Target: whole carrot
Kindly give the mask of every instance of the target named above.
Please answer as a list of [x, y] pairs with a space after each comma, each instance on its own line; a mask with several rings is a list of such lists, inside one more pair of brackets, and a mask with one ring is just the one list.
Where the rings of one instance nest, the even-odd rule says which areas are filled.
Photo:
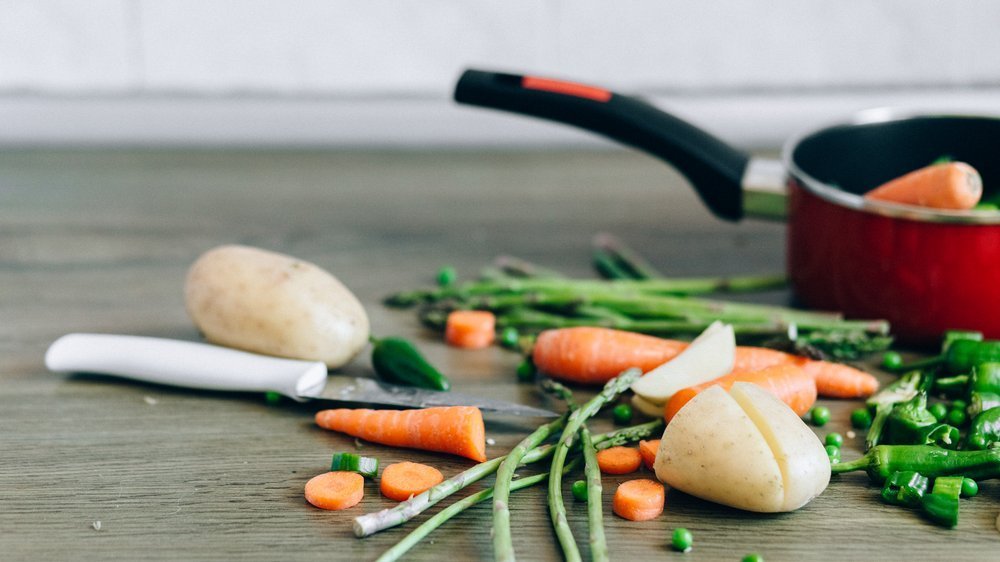
[[884, 201], [939, 209], [962, 210], [970, 209], [978, 203], [982, 193], [982, 179], [976, 169], [964, 162], [949, 162], [927, 166], [894, 179], [864, 194], [865, 199]]
[[540, 370], [552, 376], [573, 382], [587, 384], [602, 384], [613, 378], [626, 369], [637, 368], [646, 372], [674, 357], [688, 345], [684, 342], [664, 339], [626, 331], [594, 327], [574, 327], [542, 331], [539, 335], [533, 348], [533, 361]]
[[748, 382], [756, 384], [775, 395], [789, 406], [801, 417], [816, 403], [817, 395], [815, 382], [811, 376], [798, 366], [787, 364], [781, 364], [754, 371], [733, 373], [705, 383], [684, 389], [674, 394], [667, 403], [664, 412], [668, 423], [685, 404], [705, 389], [715, 386], [720, 386], [727, 390], [737, 382]]
[[[582, 384], [599, 384], [611, 379], [625, 368], [636, 367], [646, 372], [680, 354], [689, 344], [685, 342], [606, 328], [590, 327], [577, 327], [544, 331], [538, 336], [533, 353], [533, 360], [540, 370], [554, 377]], [[786, 364], [799, 366], [814, 378], [819, 396], [839, 398], [857, 398], [871, 396], [878, 388], [878, 381], [870, 374], [847, 365], [823, 361], [817, 361], [767, 348], [738, 346], [733, 371], [754, 371], [777, 365]]]
[[381, 444], [455, 454], [481, 462], [485, 462], [485, 429], [481, 412], [477, 407], [463, 406], [435, 407], [417, 410], [327, 409], [317, 412], [315, 419], [318, 426], [345, 434]]

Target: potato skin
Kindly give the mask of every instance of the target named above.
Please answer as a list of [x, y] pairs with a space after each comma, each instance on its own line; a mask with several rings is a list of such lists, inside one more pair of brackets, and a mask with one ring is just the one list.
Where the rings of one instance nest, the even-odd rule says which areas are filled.
[[205, 252], [190, 266], [185, 285], [185, 302], [188, 313], [207, 340], [213, 343], [263, 354], [324, 362], [330, 368], [337, 368], [347, 363], [363, 349], [368, 341], [370, 326], [366, 312], [354, 294], [332, 275], [314, 264], [282, 254], [248, 246], [224, 245]]

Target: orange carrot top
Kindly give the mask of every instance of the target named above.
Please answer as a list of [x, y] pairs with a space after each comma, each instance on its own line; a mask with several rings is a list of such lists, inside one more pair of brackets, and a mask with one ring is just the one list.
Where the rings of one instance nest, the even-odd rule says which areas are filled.
[[467, 406], [435, 407], [417, 410], [327, 409], [317, 412], [315, 417], [317, 425], [326, 429], [342, 432], [355, 437], [386, 445], [455, 454], [481, 462], [486, 460], [484, 422], [479, 408]]

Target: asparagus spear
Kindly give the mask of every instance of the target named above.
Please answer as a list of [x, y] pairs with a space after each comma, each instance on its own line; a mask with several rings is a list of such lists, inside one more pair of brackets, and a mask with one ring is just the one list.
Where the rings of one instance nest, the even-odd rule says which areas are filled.
[[599, 411], [602, 406], [612, 401], [641, 376], [642, 372], [637, 369], [629, 369], [607, 383], [600, 393], [571, 414], [564, 428], [553, 457], [549, 477], [549, 486], [548, 493], [550, 517], [554, 526], [556, 535], [562, 547], [565, 558], [571, 562], [580, 562], [580, 553], [568, 523], [562, 496], [562, 471], [571, 442], [583, 423]]
[[596, 456], [596, 450], [589, 430], [584, 422], [580, 429], [580, 435], [584, 461], [588, 493], [587, 497], [588, 507], [589, 538], [592, 558], [595, 562], [604, 562], [609, 560], [609, 553], [604, 534], [602, 508], [602, 488], [601, 475]]
[[515, 559], [510, 527], [510, 511], [508, 506], [509, 496], [512, 486], [512, 480], [514, 473], [527, 452], [537, 447], [553, 433], [562, 429], [565, 424], [566, 415], [556, 420], [562, 422], [557, 424], [550, 423], [540, 427], [524, 439], [509, 452], [497, 471], [493, 498], [493, 542], [495, 559], [499, 561], [511, 561]]
[[[411, 519], [450, 495], [495, 472], [506, 457], [501, 456], [476, 465], [424, 492], [391, 508], [356, 517], [353, 524], [354, 534], [361, 538], [404, 523]], [[661, 430], [663, 426], [663, 420], [656, 420], [646, 423], [628, 427], [594, 437], [594, 442], [599, 446], [615, 446], [646, 438]], [[522, 460], [521, 465], [531, 464], [550, 457], [555, 449], [556, 445], [544, 445], [527, 452]]]
[[594, 258], [596, 267], [600, 268], [597, 262], [609, 261], [615, 264], [618, 269], [625, 272], [631, 279], [654, 279], [663, 278], [662, 274], [658, 271], [635, 251], [624, 243], [609, 233], [600, 233], [593, 239], [593, 245], [596, 249]]

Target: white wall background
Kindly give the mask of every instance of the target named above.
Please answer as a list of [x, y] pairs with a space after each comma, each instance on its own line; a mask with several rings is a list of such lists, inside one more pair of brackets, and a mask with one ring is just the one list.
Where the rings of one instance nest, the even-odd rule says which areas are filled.
[[799, 0], [603, 0], [0, 0], [0, 144], [322, 144], [345, 145], [594, 144], [591, 136], [549, 124], [454, 105], [448, 100], [456, 77], [467, 66], [543, 74], [595, 83], [643, 96], [747, 147], [775, 145], [794, 130], [876, 105], [1000, 113], [1000, 2], [908, 0], [814, 2]]

